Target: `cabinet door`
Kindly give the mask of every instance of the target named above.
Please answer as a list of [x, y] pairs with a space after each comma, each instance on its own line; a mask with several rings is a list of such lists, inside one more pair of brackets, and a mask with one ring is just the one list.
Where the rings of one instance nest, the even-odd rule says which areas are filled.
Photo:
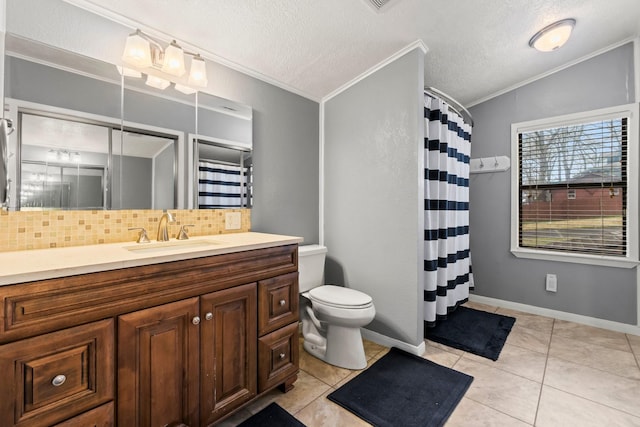
[[113, 320], [104, 320], [0, 346], [0, 371], [3, 377], [0, 381], [0, 425], [5, 426], [47, 426], [74, 416], [114, 399], [114, 372], [113, 368], [114, 350]]
[[199, 425], [198, 364], [199, 338], [198, 298], [188, 299], [123, 315], [118, 318], [118, 384], [117, 417], [119, 427], [132, 426], [162, 426], [174, 423], [182, 423], [193, 426]]
[[201, 390], [201, 412], [204, 426], [209, 424], [248, 401], [256, 395], [257, 374], [256, 370], [257, 338], [256, 312], [257, 298], [256, 283], [252, 283], [208, 294], [201, 297], [201, 312], [204, 317], [201, 327], [201, 359], [202, 369], [200, 378]]

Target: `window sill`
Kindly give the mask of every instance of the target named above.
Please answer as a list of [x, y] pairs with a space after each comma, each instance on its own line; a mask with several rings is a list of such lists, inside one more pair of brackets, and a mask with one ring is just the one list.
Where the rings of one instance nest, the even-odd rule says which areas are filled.
[[543, 260], [548, 261], [565, 262], [583, 264], [622, 268], [633, 268], [639, 265], [640, 263], [637, 259], [623, 258], [589, 255], [583, 255], [537, 250], [532, 250], [520, 248], [512, 248], [511, 251], [516, 257], [521, 258]]

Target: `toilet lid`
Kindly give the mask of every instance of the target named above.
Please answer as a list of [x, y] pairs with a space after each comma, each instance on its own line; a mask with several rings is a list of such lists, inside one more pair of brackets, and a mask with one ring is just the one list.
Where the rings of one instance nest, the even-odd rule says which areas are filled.
[[350, 308], [364, 308], [372, 304], [372, 298], [368, 295], [362, 292], [353, 289], [330, 285], [325, 285], [311, 289], [308, 294], [311, 300], [335, 307]]

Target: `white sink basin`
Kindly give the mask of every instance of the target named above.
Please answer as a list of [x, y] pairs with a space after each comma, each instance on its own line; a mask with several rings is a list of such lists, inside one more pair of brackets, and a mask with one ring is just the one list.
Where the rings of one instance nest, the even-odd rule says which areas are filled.
[[208, 246], [213, 246], [223, 244], [222, 242], [211, 240], [182, 240], [180, 241], [159, 242], [149, 243], [143, 243], [132, 246], [127, 246], [123, 248], [129, 251], [136, 253], [158, 253], [186, 249], [204, 249]]

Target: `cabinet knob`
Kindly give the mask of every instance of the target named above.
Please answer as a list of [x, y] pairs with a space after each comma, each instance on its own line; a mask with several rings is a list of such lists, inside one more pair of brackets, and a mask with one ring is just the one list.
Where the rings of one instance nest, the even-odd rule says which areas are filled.
[[194, 325], [198, 325], [199, 324], [201, 320], [199, 316], [195, 316], [194, 318], [193, 316], [192, 322]]
[[282, 361], [286, 356], [285, 353], [280, 353], [279, 356], [279, 357]]
[[286, 304], [286, 300], [283, 299], [279, 301], [279, 305], [282, 306], [284, 306]]
[[208, 321], [213, 319], [213, 314], [210, 312], [208, 312], [207, 314], [206, 312], [205, 319]]
[[52, 381], [52, 385], [55, 387], [58, 387], [64, 384], [66, 380], [66, 376], [61, 374], [54, 377]]

